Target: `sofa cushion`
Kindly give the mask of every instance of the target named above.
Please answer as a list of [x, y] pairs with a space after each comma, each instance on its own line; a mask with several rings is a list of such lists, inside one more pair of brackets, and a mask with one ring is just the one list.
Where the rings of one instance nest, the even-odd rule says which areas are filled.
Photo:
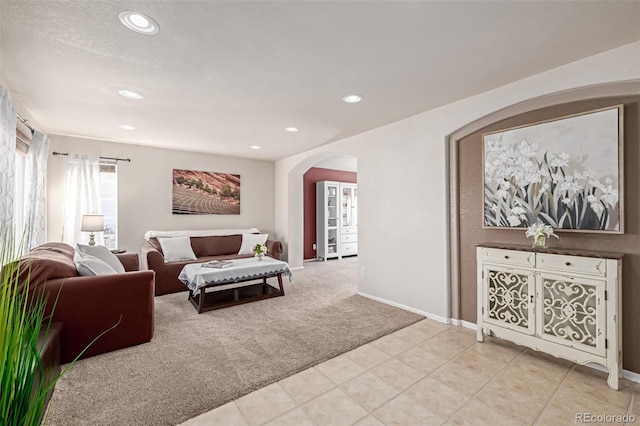
[[111, 267], [111, 266], [99, 258], [89, 255], [85, 254], [78, 259], [75, 263], [78, 273], [82, 276], [89, 276], [104, 275], [117, 274], [118, 272]]
[[[97, 258], [101, 260], [112, 268], [115, 272], [120, 273], [126, 272], [125, 271], [124, 267], [118, 258], [108, 249], [104, 246], [100, 245], [88, 245], [77, 243], [77, 249], [80, 253], [82, 257], [89, 255]], [[80, 275], [85, 275], [80, 272], [79, 270]]]
[[230, 235], [228, 236], [217, 236], [195, 237], [191, 237], [191, 245], [195, 254], [198, 258], [206, 256], [214, 256], [230, 254], [236, 254], [240, 248], [242, 240], [242, 235]]
[[173, 237], [169, 238], [157, 238], [162, 248], [165, 262], [169, 262], [183, 260], [195, 260], [197, 258], [192, 249], [190, 241], [190, 237]]
[[268, 234], [242, 234], [242, 243], [238, 254], [251, 254], [252, 247], [256, 244], [265, 244], [268, 238]]
[[34, 249], [20, 259], [19, 273], [18, 278], [21, 282], [25, 282], [28, 278], [32, 284], [38, 284], [48, 280], [59, 278], [74, 277], [79, 275], [73, 260], [74, 247], [61, 243], [48, 243]]
[[57, 242], [48, 242], [36, 247], [31, 250], [32, 253], [37, 252], [43, 251], [52, 252], [58, 253], [66, 255], [70, 258], [74, 258], [73, 257], [75, 250], [71, 245], [65, 243]]

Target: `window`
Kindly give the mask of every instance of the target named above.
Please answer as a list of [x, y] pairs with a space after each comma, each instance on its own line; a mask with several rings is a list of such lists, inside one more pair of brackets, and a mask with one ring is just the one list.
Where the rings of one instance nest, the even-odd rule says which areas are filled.
[[114, 162], [103, 161], [100, 165], [100, 189], [101, 207], [104, 218], [104, 244], [108, 249], [118, 249], [117, 232], [117, 166]]
[[22, 241], [25, 223], [25, 202], [24, 198], [25, 188], [25, 169], [26, 157], [31, 139], [29, 131], [23, 133], [20, 129], [16, 129], [16, 136], [15, 164], [14, 189], [14, 219], [16, 235], [16, 242], [19, 243]]

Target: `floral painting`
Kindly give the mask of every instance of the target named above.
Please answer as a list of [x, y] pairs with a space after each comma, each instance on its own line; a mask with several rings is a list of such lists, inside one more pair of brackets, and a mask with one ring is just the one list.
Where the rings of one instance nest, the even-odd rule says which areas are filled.
[[484, 153], [484, 227], [527, 227], [539, 222], [560, 229], [623, 232], [622, 213], [622, 178], [621, 174], [622, 156], [622, 105], [615, 107], [531, 125], [483, 135]]

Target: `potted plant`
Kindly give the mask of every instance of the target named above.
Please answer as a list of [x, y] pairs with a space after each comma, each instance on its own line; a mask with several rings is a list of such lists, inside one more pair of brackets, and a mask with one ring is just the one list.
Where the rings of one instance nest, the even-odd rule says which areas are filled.
[[[50, 296], [44, 291], [32, 288], [30, 280], [31, 264], [25, 265], [28, 269], [27, 278], [20, 278], [20, 269], [25, 267], [24, 260], [18, 261], [21, 247], [16, 247], [13, 233], [0, 225], [0, 426], [30, 426], [39, 425], [43, 418], [48, 395], [53, 389], [58, 380], [64, 375], [95, 341], [119, 325], [123, 317], [114, 325], [96, 336], [59, 374], [47, 375], [40, 354], [41, 346], [49, 334], [52, 319], [60, 293]], [[47, 297], [55, 296], [50, 311], [46, 309]]]
[[22, 283], [18, 276], [19, 262], [16, 262], [16, 250], [12, 233], [3, 228], [0, 232], [0, 265], [2, 269], [0, 276], [0, 425], [36, 425], [40, 423], [43, 414], [47, 394], [53, 387], [58, 378], [53, 378], [52, 383], [41, 379], [44, 373], [38, 346], [38, 339], [42, 330], [46, 333], [50, 324], [45, 317], [45, 302], [43, 292], [34, 297], [30, 292], [29, 279]]

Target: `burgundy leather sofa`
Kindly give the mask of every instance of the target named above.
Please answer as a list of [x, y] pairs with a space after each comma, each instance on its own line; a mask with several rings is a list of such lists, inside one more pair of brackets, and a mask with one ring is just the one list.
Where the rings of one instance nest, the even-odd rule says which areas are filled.
[[[74, 248], [64, 243], [47, 243], [33, 249], [20, 259], [20, 278], [23, 283], [25, 278], [29, 276], [31, 290], [46, 291], [47, 302], [46, 313], [50, 314], [56, 303], [51, 320], [62, 324], [61, 341], [61, 360], [63, 364], [72, 361], [87, 347], [81, 358], [83, 358], [150, 341], [154, 333], [154, 271], [139, 271], [138, 255], [134, 253], [117, 255], [125, 269], [125, 273], [97, 276], [79, 276], [73, 260]], [[107, 332], [91, 344], [95, 338], [105, 331]]]
[[[141, 250], [141, 268], [155, 271], [156, 275], [155, 296], [189, 290], [183, 283], [177, 279], [185, 264], [205, 262], [215, 259], [224, 260], [251, 257], [253, 255], [238, 255], [242, 242], [242, 235], [238, 235], [216, 236], [190, 237], [191, 246], [197, 258], [196, 260], [188, 260], [165, 262], [161, 246], [156, 238], [150, 238]], [[280, 259], [283, 251], [282, 242], [273, 240], [267, 240], [268, 255], [276, 259]]]

